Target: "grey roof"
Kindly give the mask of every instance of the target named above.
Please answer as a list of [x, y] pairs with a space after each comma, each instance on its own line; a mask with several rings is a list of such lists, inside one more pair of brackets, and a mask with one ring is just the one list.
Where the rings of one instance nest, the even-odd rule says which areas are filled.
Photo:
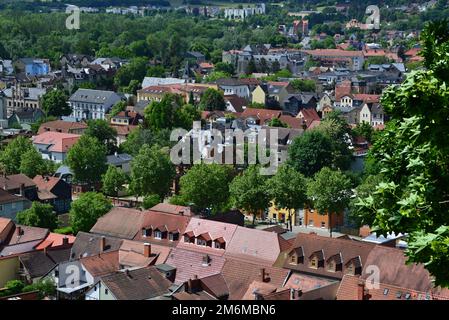
[[223, 79], [219, 79], [215, 82], [220, 86], [237, 86], [244, 85], [240, 83], [239, 79], [233, 78], [221, 78]]
[[[22, 90], [29, 94], [25, 97], [25, 100], [37, 100], [46, 93], [46, 89], [36, 88], [23, 88]], [[3, 92], [7, 98], [12, 98], [12, 88], [7, 88], [3, 90]]]
[[158, 264], [160, 265], [155, 265], [156, 268], [161, 271], [166, 272], [176, 270], [176, 268], [170, 265], [166, 264]]
[[107, 164], [110, 165], [118, 165], [130, 162], [133, 158], [131, 155], [124, 153], [120, 154], [107, 155]]
[[6, 246], [0, 251], [0, 257], [28, 252], [33, 251], [36, 246], [42, 242], [42, 238], [38, 240], [30, 241], [12, 245]]
[[68, 174], [72, 174], [73, 176], [73, 174], [68, 166], [60, 166], [56, 171], [55, 173], [59, 173], [61, 175]]
[[19, 259], [27, 271], [31, 278], [40, 277], [48, 273], [52, 269], [60, 262], [68, 261], [70, 256], [70, 248], [63, 249], [57, 249], [49, 250], [45, 253], [44, 251], [36, 251], [28, 253], [21, 255]]
[[194, 51], [189, 51], [186, 53], [197, 58], [203, 58], [206, 56], [200, 52]]
[[111, 91], [100, 90], [86, 89], [79, 89], [70, 97], [69, 101], [78, 101], [92, 103], [104, 103], [108, 100], [114, 95], [118, 95], [115, 92]]
[[[70, 259], [77, 259], [81, 257], [92, 256], [97, 255], [101, 253], [100, 244], [101, 235], [99, 235], [83, 232], [79, 232], [76, 237], [76, 239], [72, 247], [71, 252]], [[119, 250], [120, 247], [123, 241], [124, 240], [120, 239], [105, 236], [105, 248], [104, 252], [107, 252]]]

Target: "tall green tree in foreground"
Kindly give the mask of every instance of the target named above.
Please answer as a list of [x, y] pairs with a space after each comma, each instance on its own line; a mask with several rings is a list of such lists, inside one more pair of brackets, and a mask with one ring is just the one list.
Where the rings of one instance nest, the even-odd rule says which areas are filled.
[[49, 204], [45, 204], [38, 202], [33, 202], [31, 208], [17, 214], [17, 222], [24, 225], [43, 228], [47, 228], [52, 230], [58, 227], [58, 220], [57, 216], [54, 212], [52, 206]]
[[268, 177], [260, 174], [260, 167], [255, 165], [251, 165], [240, 175], [235, 177], [231, 183], [229, 188], [235, 207], [244, 209], [249, 214], [253, 214], [253, 224], [254, 226], [256, 217], [262, 213], [269, 206], [270, 200], [270, 195], [266, 184]]
[[29, 139], [23, 136], [19, 136], [11, 141], [6, 147], [0, 154], [0, 162], [2, 163], [7, 175], [8, 174], [16, 174], [20, 172], [20, 168], [22, 156], [30, 150], [34, 149], [33, 145]]
[[230, 168], [219, 164], [206, 164], [202, 163], [194, 165], [180, 180], [181, 195], [185, 201], [195, 204], [198, 208], [202, 210], [210, 208], [213, 213], [217, 212], [228, 200], [229, 196], [229, 185], [231, 178]]
[[49, 91], [42, 96], [42, 108], [45, 113], [46, 117], [51, 116], [59, 117], [63, 116], [67, 116], [71, 114], [71, 109], [67, 102], [68, 98], [67, 94], [62, 90], [57, 89]]
[[339, 170], [333, 170], [327, 167], [322, 168], [308, 184], [307, 193], [309, 199], [313, 206], [313, 208], [323, 215], [327, 214], [329, 218], [329, 222], [328, 224], [331, 237], [332, 237], [332, 223], [331, 218], [333, 213], [342, 214], [349, 204], [351, 193], [351, 179]]
[[175, 168], [166, 152], [162, 151], [158, 145], [151, 147], [145, 144], [131, 163], [131, 180], [130, 187], [135, 197], [153, 194], [157, 194], [162, 201], [169, 192], [176, 173]]
[[391, 119], [386, 129], [376, 142], [372, 151], [373, 157], [380, 163], [383, 180], [369, 196], [360, 198], [358, 204], [362, 212], [361, 217], [379, 233], [394, 232], [409, 233], [407, 253], [408, 262], [422, 263], [435, 278], [435, 284], [449, 287], [449, 203], [449, 57], [449, 24], [447, 20], [430, 23], [422, 33], [423, 45], [422, 53], [425, 59], [426, 70], [411, 71], [402, 85], [388, 89], [384, 94], [381, 103]]
[[107, 147], [107, 153], [110, 154], [116, 151], [116, 142], [117, 132], [114, 128], [110, 127], [108, 121], [101, 119], [97, 119], [93, 120], [88, 120], [88, 126], [84, 133], [86, 135], [95, 138]]
[[72, 229], [74, 234], [76, 234], [80, 231], [88, 232], [92, 228], [99, 218], [111, 210], [112, 206], [111, 202], [107, 199], [102, 194], [94, 192], [87, 192], [80, 195], [78, 199], [72, 202], [71, 207], [69, 214], [69, 218]]
[[212, 88], [208, 88], [203, 94], [200, 101], [199, 105], [200, 109], [210, 111], [219, 110], [224, 111], [226, 106], [224, 99], [223, 93], [219, 91]]
[[128, 180], [127, 176], [122, 169], [116, 167], [111, 165], [109, 165], [107, 170], [105, 174], [103, 175], [102, 180], [102, 184], [103, 192], [108, 195], [115, 196], [113, 197], [118, 197], [119, 192], [125, 188], [124, 186]]
[[78, 141], [68, 152], [66, 162], [74, 174], [75, 180], [81, 183], [95, 183], [101, 181], [101, 175], [107, 171], [106, 162], [106, 147], [95, 138], [84, 134]]
[[289, 213], [288, 221], [290, 230], [292, 230], [292, 219], [297, 209], [303, 208], [307, 200], [307, 180], [303, 175], [287, 165], [282, 165], [271, 179], [267, 183], [271, 198], [276, 206], [276, 207], [288, 209]]

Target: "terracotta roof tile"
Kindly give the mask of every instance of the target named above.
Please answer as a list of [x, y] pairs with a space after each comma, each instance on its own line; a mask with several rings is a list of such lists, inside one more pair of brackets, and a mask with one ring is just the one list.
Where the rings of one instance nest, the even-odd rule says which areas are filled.
[[85, 123], [81, 122], [71, 122], [60, 120], [54, 120], [56, 121], [52, 121], [44, 123], [39, 127], [38, 134], [41, 134], [48, 131], [67, 133], [71, 133], [76, 130], [76, 131], [83, 130], [87, 129], [87, 125]]
[[98, 254], [98, 255], [81, 258], [80, 261], [89, 273], [95, 278], [110, 274], [111, 273], [120, 269], [119, 258], [119, 251], [115, 250], [117, 251], [112, 251]]
[[178, 248], [173, 248], [166, 262], [166, 264], [176, 267], [176, 276], [175, 283], [183, 283], [194, 278], [195, 275], [201, 278], [212, 275], [219, 274], [222, 270], [225, 260], [223, 257], [209, 254], [209, 261], [206, 265], [204, 262], [205, 254], [189, 250]]
[[277, 233], [266, 232], [261, 230], [247, 228], [238, 226], [231, 241], [228, 245], [226, 251], [225, 256], [243, 259], [248, 261], [252, 261], [271, 264], [275, 262], [280, 252], [280, 247]]
[[119, 251], [119, 260], [121, 265], [132, 267], [144, 267], [150, 265], [163, 264], [167, 259], [171, 250], [169, 247], [156, 245], [150, 245], [150, 251], [151, 253], [149, 257], [144, 256], [144, 243], [139, 241], [123, 240], [122, 244]]
[[106, 214], [98, 219], [95, 225], [91, 228], [90, 232], [93, 233], [106, 235], [130, 240], [134, 238], [140, 232], [144, 219], [145, 213], [139, 210], [121, 207], [114, 207]]
[[45, 238], [43, 242], [36, 247], [36, 250], [39, 250], [50, 247], [52, 248], [57, 247], [59, 247], [63, 245], [64, 238], [67, 238], [68, 244], [69, 245], [73, 244], [76, 238], [76, 237], [70, 235], [66, 235], [54, 233], [49, 233], [47, 237]]
[[36, 136], [32, 137], [33, 143], [38, 144], [50, 145], [49, 150], [55, 152], [66, 152], [78, 141], [81, 136], [76, 134], [72, 134], [56, 132], [47, 131]]
[[230, 293], [229, 300], [241, 300], [254, 280], [262, 282], [262, 269], [264, 270], [265, 278], [265, 282], [277, 288], [281, 288], [289, 272], [288, 270], [280, 268], [254, 263], [247, 261], [243, 261], [239, 259], [227, 258], [223, 268], [222, 274], [228, 286]]

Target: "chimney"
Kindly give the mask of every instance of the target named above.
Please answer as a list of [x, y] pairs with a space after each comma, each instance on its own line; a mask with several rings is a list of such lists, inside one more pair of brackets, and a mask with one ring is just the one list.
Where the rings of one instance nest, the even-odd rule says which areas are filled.
[[296, 290], [292, 288], [290, 288], [290, 300], [295, 300], [296, 296]]
[[192, 279], [189, 278], [188, 281], [187, 290], [185, 290], [189, 293], [192, 293], [193, 292], [192, 287]]
[[66, 237], [63, 237], [63, 241], [62, 242], [63, 246], [65, 246], [69, 244], [69, 240], [68, 237], [64, 236]]
[[129, 269], [125, 269], [125, 275], [128, 277], [130, 277]]
[[150, 243], [144, 243], [144, 257], [148, 257], [146, 258], [150, 257], [151, 253], [151, 247]]
[[105, 243], [106, 239], [105, 236], [102, 236], [100, 239], [100, 252], [104, 252], [105, 250]]
[[23, 233], [23, 231], [21, 227], [19, 226], [17, 226], [16, 229], [16, 234], [17, 236], [21, 236]]
[[357, 290], [357, 300], [365, 300], [365, 284], [363, 280], [359, 280]]
[[47, 247], [44, 247], [43, 251], [46, 256], [48, 255], [48, 249], [47, 248], [49, 247], [45, 246]]
[[261, 268], [260, 271], [260, 275], [259, 273], [260, 277], [260, 280], [263, 282], [267, 281], [266, 280], [266, 275], [265, 268]]

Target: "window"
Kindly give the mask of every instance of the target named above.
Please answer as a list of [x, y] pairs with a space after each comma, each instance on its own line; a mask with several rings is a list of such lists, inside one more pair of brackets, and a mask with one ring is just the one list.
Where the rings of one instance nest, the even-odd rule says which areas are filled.
[[309, 219], [309, 226], [314, 226], [314, 221], [311, 219]]
[[109, 292], [107, 288], [105, 290], [105, 295], [108, 295]]
[[154, 238], [158, 239], [162, 239], [162, 232], [158, 230], [157, 229], [154, 233]]
[[316, 269], [318, 264], [317, 262], [317, 258], [315, 257], [313, 258], [312, 258], [310, 262], [310, 266], [311, 268], [315, 268]]
[[274, 220], [278, 219], [277, 218], [277, 214], [275, 213], [272, 214]]
[[177, 233], [169, 233], [169, 240], [172, 241], [177, 241], [179, 238], [179, 234]]
[[201, 239], [197, 239], [197, 245], [204, 246], [208, 245], [207, 244], [206, 240]]
[[296, 255], [292, 255], [290, 260], [290, 264], [297, 264], [298, 262], [297, 256]]
[[0, 205], [0, 211], [3, 211], [3, 205]]
[[336, 270], [335, 263], [332, 259], [331, 261], [329, 261], [327, 270], [331, 272], [335, 272]]
[[321, 228], [325, 228], [326, 227], [326, 223], [325, 222], [321, 222]]

